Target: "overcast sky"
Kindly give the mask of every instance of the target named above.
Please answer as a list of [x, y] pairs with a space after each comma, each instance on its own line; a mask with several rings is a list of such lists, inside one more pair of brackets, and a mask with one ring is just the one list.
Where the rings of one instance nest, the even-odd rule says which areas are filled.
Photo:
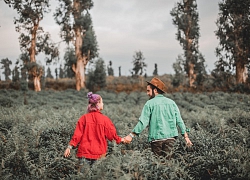
[[[107, 66], [109, 61], [112, 61], [115, 76], [118, 76], [118, 67], [121, 66], [121, 75], [130, 75], [130, 71], [133, 67], [132, 60], [136, 51], [142, 51], [145, 58], [145, 62], [147, 65], [146, 72], [150, 77], [154, 70], [154, 64], [158, 64], [158, 75], [175, 73], [172, 66], [179, 54], [183, 54], [182, 48], [176, 38], [177, 29], [173, 24], [170, 12], [176, 4], [177, 0], [121, 0], [117, 1], [111, 0], [94, 0], [94, 6], [90, 11], [92, 18], [94, 28], [97, 38], [99, 49], [99, 57], [103, 58]], [[197, 0], [199, 16], [200, 33], [199, 46], [199, 50], [205, 57], [208, 73], [214, 68], [214, 64], [217, 59], [215, 55], [215, 49], [219, 44], [214, 32], [217, 28], [215, 23], [218, 16], [218, 4], [219, 0]], [[19, 42], [18, 41], [19, 34], [15, 31], [15, 27], [13, 23], [13, 19], [16, 15], [15, 11], [8, 7], [3, 0], [0, 0], [0, 59], [7, 58], [15, 62], [18, 58], [20, 54]], [[60, 28], [55, 22], [52, 15], [57, 4], [56, 0], [51, 7], [51, 13], [46, 15], [41, 24], [45, 31], [50, 33], [54, 42], [60, 42], [59, 32]], [[62, 58], [65, 50], [65, 43], [60, 43], [60, 64], [64, 63]], [[40, 56], [36, 59], [42, 63], [44, 58]], [[1, 74], [4, 71], [0, 69]]]

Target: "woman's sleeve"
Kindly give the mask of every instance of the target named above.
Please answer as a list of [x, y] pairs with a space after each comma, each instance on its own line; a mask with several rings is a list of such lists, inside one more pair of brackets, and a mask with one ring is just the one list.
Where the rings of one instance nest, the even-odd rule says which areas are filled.
[[81, 140], [83, 132], [84, 127], [84, 123], [83, 118], [82, 116], [78, 121], [76, 125], [76, 127], [73, 135], [69, 144], [75, 147], [75, 146], [79, 145], [78, 144]]
[[108, 140], [111, 141], [115, 140], [118, 145], [121, 141], [121, 137], [117, 135], [116, 127], [114, 125], [110, 119], [108, 119], [107, 124], [105, 135]]

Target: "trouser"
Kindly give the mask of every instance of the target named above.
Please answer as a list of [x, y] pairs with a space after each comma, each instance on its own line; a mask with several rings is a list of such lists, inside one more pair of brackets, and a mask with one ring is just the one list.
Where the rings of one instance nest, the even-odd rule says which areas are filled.
[[96, 160], [97, 159], [90, 159], [82, 157], [83, 158], [77, 158], [79, 159], [78, 166], [78, 172], [84, 173], [84, 174], [88, 172], [89, 171], [91, 167], [94, 163]]
[[172, 155], [172, 151], [176, 140], [174, 138], [170, 138], [170, 139], [163, 140], [159, 140], [151, 142], [151, 149], [153, 153], [159, 156], [167, 157], [165, 158], [167, 159], [171, 159]]

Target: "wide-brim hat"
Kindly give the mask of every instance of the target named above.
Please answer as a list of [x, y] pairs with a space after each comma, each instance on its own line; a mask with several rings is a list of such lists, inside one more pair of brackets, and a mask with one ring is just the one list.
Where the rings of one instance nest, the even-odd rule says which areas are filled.
[[147, 83], [152, 85], [158, 89], [164, 92], [165, 94], [166, 87], [164, 83], [159, 79], [154, 77], [150, 82], [146, 81]]

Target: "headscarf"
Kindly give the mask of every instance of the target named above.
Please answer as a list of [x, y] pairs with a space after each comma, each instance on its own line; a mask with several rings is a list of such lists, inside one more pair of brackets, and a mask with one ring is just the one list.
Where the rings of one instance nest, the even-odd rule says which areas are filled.
[[94, 93], [91, 92], [87, 93], [87, 96], [89, 100], [89, 103], [87, 109], [88, 112], [98, 111], [99, 109], [99, 108], [97, 104], [99, 101], [100, 103], [101, 97], [101, 96], [97, 94], [92, 94]]

